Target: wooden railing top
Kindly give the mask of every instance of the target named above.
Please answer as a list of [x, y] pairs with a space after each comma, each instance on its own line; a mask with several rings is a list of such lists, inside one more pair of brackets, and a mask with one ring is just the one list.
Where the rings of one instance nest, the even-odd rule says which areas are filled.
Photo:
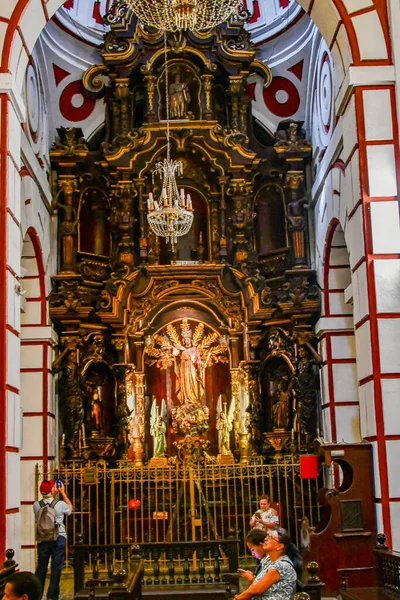
[[2, 569], [0, 569], [0, 588], [1, 590], [4, 586], [8, 577], [13, 573], [14, 573], [18, 565], [14, 559], [14, 554], [15, 554], [13, 549], [6, 549], [5, 554], [6, 560], [4, 561]]
[[137, 547], [140, 548], [155, 548], [162, 547], [167, 548], [171, 546], [171, 545], [191, 548], [197, 546], [211, 546], [225, 544], [230, 544], [239, 543], [239, 540], [235, 538], [225, 538], [227, 539], [215, 540], [191, 541], [155, 542], [142, 542], [138, 543], [134, 542], [130, 543], [103, 544], [97, 545], [80, 543], [79, 542], [71, 546], [72, 548], [86, 550], [91, 552], [123, 549], [129, 549]]

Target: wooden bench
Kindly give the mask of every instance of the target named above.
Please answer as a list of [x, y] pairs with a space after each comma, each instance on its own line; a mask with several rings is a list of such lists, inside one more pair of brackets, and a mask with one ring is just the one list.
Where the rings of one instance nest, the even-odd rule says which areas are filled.
[[[92, 591], [97, 600], [107, 597], [111, 585], [115, 585], [112, 575], [114, 568], [115, 557], [122, 560], [125, 571], [130, 574], [132, 563], [142, 561], [142, 586], [141, 591], [142, 597], [151, 600], [156, 598], [188, 595], [193, 596], [192, 600], [197, 600], [211, 596], [217, 596], [223, 600], [239, 593], [239, 583], [237, 578], [230, 578], [238, 569], [239, 541], [234, 539], [193, 542], [158, 542], [136, 545], [120, 544], [104, 546], [92, 546], [79, 543], [74, 546], [74, 589], [76, 598], [88, 597], [88, 589]], [[102, 578], [99, 574], [99, 563], [101, 559], [107, 566], [107, 576]], [[85, 566], [89, 561], [92, 566], [92, 577], [85, 581]], [[144, 574], [143, 564], [146, 559], [151, 566]]]
[[[386, 536], [380, 533], [377, 537], [378, 544], [374, 551], [376, 562], [376, 567], [354, 568], [344, 568], [338, 569], [342, 580], [340, 593], [342, 600], [400, 600], [400, 553], [396, 552], [390, 551], [386, 545]], [[378, 587], [347, 587], [347, 578], [355, 574], [361, 576], [363, 572], [376, 571], [378, 578]]]

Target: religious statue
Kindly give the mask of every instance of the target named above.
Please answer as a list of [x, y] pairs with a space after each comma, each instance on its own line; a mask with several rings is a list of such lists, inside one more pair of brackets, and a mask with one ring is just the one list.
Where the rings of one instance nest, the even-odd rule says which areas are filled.
[[117, 404], [114, 416], [114, 433], [120, 453], [121, 457], [126, 457], [129, 445], [128, 438], [130, 426], [129, 418], [132, 412], [128, 407], [126, 401], [126, 387], [124, 383], [120, 383], [118, 389]]
[[291, 393], [294, 383], [294, 378], [292, 378], [285, 390], [284, 378], [277, 380], [277, 386], [273, 398], [274, 401], [272, 407], [272, 417], [274, 429], [287, 429], [289, 424], [291, 407], [290, 402]]
[[316, 432], [317, 416], [317, 408], [319, 388], [319, 376], [318, 372], [322, 359], [308, 341], [298, 347], [298, 359], [296, 365], [296, 373], [294, 381], [294, 389], [296, 393], [297, 407], [297, 417], [295, 420], [295, 425], [304, 432], [310, 436], [314, 436]]
[[181, 119], [186, 118], [186, 114], [190, 100], [190, 95], [189, 90], [187, 84], [181, 81], [181, 75], [179, 71], [175, 75], [174, 82], [169, 85], [169, 91], [170, 113], [171, 118], [176, 118]]
[[102, 435], [103, 431], [103, 425], [102, 404], [97, 388], [95, 388], [92, 393], [90, 403], [90, 422], [92, 431], [92, 435]]
[[307, 197], [302, 197], [298, 198], [298, 193], [296, 188], [291, 191], [291, 199], [287, 206], [287, 217], [289, 224], [289, 229], [292, 233], [293, 247], [295, 262], [302, 265], [305, 261], [305, 248], [304, 233], [306, 225], [306, 221], [304, 214], [303, 206], [307, 201]]
[[54, 361], [52, 366], [53, 372], [63, 371], [63, 376], [62, 385], [60, 385], [60, 393], [62, 400], [63, 425], [64, 429], [66, 446], [74, 453], [79, 446], [79, 433], [83, 425], [84, 415], [84, 410], [80, 384], [80, 376], [77, 361], [77, 349], [65, 348], [59, 357]]
[[155, 365], [160, 369], [168, 369], [173, 368], [176, 376], [176, 395], [179, 401], [179, 406], [171, 409], [172, 423], [174, 431], [184, 434], [197, 435], [204, 433], [208, 428], [209, 412], [204, 400], [206, 368], [217, 363], [228, 362], [227, 353], [227, 347], [218, 332], [210, 330], [203, 322], [197, 322], [193, 330], [188, 319], [183, 319], [180, 323], [179, 329], [175, 324], [169, 323], [162, 332], [146, 338], [146, 346], [145, 350], [147, 355], [146, 364], [150, 366]]
[[218, 434], [218, 451], [220, 455], [231, 454], [230, 445], [230, 433], [233, 427], [233, 422], [235, 403], [232, 399], [228, 414], [226, 408], [226, 403], [224, 403], [224, 409], [222, 409], [222, 401], [220, 395], [217, 405], [217, 416], [216, 427]]
[[172, 353], [174, 357], [179, 357], [179, 364], [175, 363], [175, 368], [178, 380], [178, 394], [181, 404], [187, 403], [198, 404], [203, 394], [203, 384], [200, 376], [200, 372], [202, 365], [201, 357], [198, 348], [192, 344], [192, 336], [190, 330], [183, 335], [184, 346], [176, 345], [172, 348]]
[[[78, 222], [76, 209], [74, 205], [75, 201], [74, 199], [77, 188], [77, 181], [74, 179], [61, 180], [61, 186], [59, 191], [52, 202], [52, 208], [56, 210], [62, 210], [62, 219], [59, 226], [59, 234], [61, 241], [61, 251], [62, 257], [61, 272], [67, 272], [73, 270], [75, 257], [75, 241]], [[64, 203], [59, 202], [59, 197], [62, 192], [64, 196]]]
[[249, 404], [246, 410], [248, 417], [247, 427], [253, 441], [253, 444], [259, 442], [261, 438], [261, 434], [263, 415], [263, 410], [258, 391], [257, 381], [255, 377], [249, 377]]
[[153, 457], [156, 458], [165, 456], [167, 448], [166, 437], [167, 411], [165, 401], [166, 400], [162, 399], [160, 414], [159, 415], [156, 399], [154, 396], [151, 411], [150, 428], [150, 432], [154, 440], [154, 444]]

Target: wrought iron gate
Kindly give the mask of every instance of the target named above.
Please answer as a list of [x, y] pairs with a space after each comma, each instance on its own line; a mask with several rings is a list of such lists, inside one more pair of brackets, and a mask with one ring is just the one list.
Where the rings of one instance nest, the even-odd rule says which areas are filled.
[[[268, 493], [272, 502], [279, 503], [280, 522], [290, 533], [294, 542], [298, 545], [301, 520], [306, 516], [311, 527], [319, 521], [317, 498], [318, 490], [323, 484], [323, 472], [317, 480], [300, 480], [298, 462], [291, 460], [272, 464], [196, 465], [175, 464], [160, 468], [146, 466], [136, 468], [125, 462], [116, 462], [111, 465], [101, 462], [83, 464], [76, 462], [62, 464], [52, 476], [62, 480], [74, 507], [73, 514], [68, 520], [67, 526], [70, 545], [76, 543], [78, 535], [82, 533], [85, 544], [108, 544], [174, 541], [202, 541], [223, 539], [233, 535], [242, 541], [240, 551], [243, 556], [246, 550], [244, 541], [252, 514], [257, 510], [260, 495]], [[36, 475], [37, 490], [41, 475], [38, 468]]]

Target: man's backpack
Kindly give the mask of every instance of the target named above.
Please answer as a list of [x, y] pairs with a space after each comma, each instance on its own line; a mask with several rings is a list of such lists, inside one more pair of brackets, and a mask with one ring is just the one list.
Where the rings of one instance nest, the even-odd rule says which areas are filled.
[[53, 541], [57, 540], [58, 536], [58, 526], [55, 521], [56, 517], [54, 508], [58, 500], [53, 500], [50, 505], [42, 500], [39, 502], [40, 508], [38, 515], [37, 524], [37, 542], [49, 541]]

